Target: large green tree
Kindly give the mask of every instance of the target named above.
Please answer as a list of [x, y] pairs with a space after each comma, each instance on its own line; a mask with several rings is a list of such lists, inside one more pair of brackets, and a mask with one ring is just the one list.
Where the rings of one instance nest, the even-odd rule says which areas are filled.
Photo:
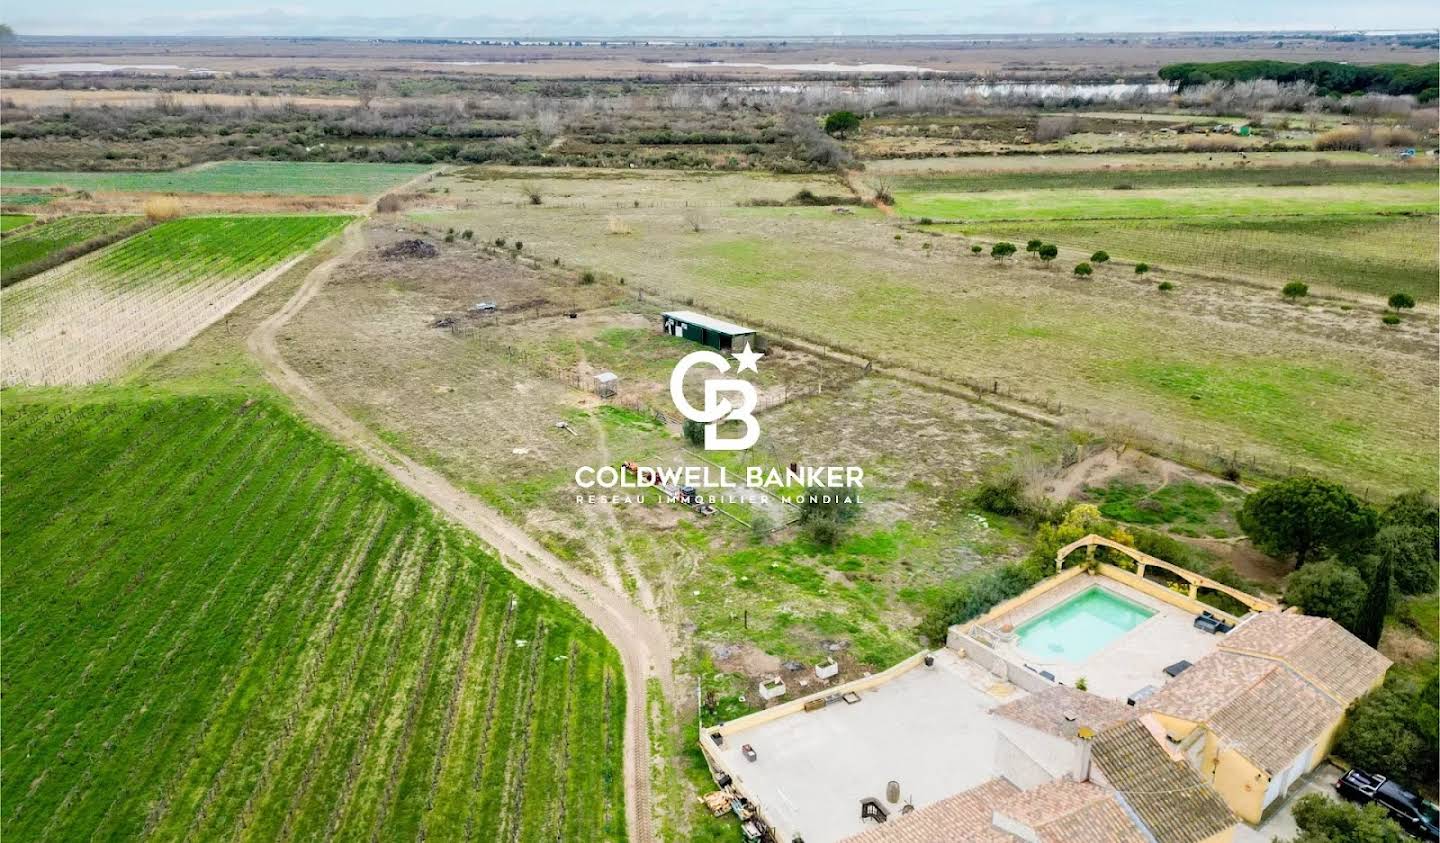
[[1328, 552], [1353, 560], [1365, 542], [1375, 534], [1377, 517], [1374, 511], [1339, 484], [1313, 477], [1301, 476], [1269, 484], [1248, 496], [1239, 514], [1239, 524], [1258, 548], [1272, 555], [1293, 557], [1297, 568]]
[[1377, 555], [1389, 555], [1393, 558], [1396, 586], [1405, 594], [1419, 594], [1435, 591], [1440, 573], [1440, 508], [1429, 493], [1422, 491], [1409, 491], [1396, 496], [1382, 511], [1379, 518], [1380, 529], [1375, 538], [1374, 551]]
[[1435, 781], [1437, 773], [1436, 739], [1437, 689], [1435, 666], [1423, 670], [1423, 676], [1397, 667], [1392, 669], [1384, 685], [1360, 698], [1352, 705], [1335, 745], [1334, 753], [1353, 766], [1388, 775], [1410, 788]]

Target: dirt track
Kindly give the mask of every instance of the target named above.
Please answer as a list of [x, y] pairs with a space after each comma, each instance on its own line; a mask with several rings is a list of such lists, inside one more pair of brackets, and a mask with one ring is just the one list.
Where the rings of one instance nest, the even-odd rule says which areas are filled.
[[667, 694], [671, 687], [671, 657], [669, 639], [662, 624], [626, 598], [587, 574], [572, 569], [500, 514], [452, 484], [448, 479], [389, 447], [320, 392], [281, 357], [276, 341], [279, 332], [320, 290], [337, 267], [366, 246], [362, 218], [345, 229], [341, 251], [316, 267], [280, 310], [260, 324], [247, 340], [249, 350], [261, 363], [270, 382], [291, 398], [310, 420], [371, 459], [399, 483], [421, 497], [494, 548], [511, 569], [525, 581], [570, 601], [609, 639], [621, 656], [628, 688], [625, 733], [624, 768], [629, 840], [645, 843], [652, 840], [647, 680], [656, 677]]

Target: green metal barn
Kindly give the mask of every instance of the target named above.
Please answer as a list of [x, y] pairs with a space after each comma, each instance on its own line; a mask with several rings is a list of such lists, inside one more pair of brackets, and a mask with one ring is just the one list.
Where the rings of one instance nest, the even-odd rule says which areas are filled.
[[691, 340], [724, 351], [743, 349], [747, 343], [755, 344], [756, 330], [690, 311], [674, 311], [662, 313], [662, 330], [666, 334]]

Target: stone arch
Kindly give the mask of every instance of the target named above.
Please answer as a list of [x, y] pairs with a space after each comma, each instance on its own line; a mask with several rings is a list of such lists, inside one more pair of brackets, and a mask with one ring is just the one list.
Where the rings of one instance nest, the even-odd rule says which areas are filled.
[[1143, 579], [1146, 568], [1153, 566], [1178, 576], [1188, 584], [1190, 599], [1197, 599], [1199, 589], [1204, 588], [1221, 593], [1237, 601], [1253, 611], [1275, 611], [1279, 608], [1277, 604], [1219, 582], [1110, 539], [1094, 534], [1090, 534], [1061, 548], [1056, 555], [1056, 572], [1061, 571], [1067, 558], [1078, 549], [1085, 548], [1087, 558], [1093, 558], [1095, 546], [1106, 547], [1122, 553], [1134, 561], [1137, 567], [1136, 574]]

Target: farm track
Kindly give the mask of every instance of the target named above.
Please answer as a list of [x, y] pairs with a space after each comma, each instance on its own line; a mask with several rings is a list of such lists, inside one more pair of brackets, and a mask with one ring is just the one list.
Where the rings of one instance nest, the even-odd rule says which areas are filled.
[[268, 379], [295, 402], [297, 408], [313, 422], [367, 457], [403, 486], [427, 500], [440, 511], [493, 547], [523, 581], [567, 599], [604, 634], [621, 656], [627, 684], [624, 748], [624, 770], [628, 837], [632, 841], [652, 841], [647, 680], [654, 676], [668, 694], [671, 689], [671, 655], [669, 637], [660, 621], [596, 579], [569, 566], [496, 511], [466, 493], [437, 472], [392, 449], [323, 394], [283, 359], [276, 340], [281, 330], [319, 292], [336, 268], [366, 247], [362, 219], [344, 229], [342, 250], [315, 268], [288, 302], [258, 326], [247, 340], [248, 349], [260, 361]]

